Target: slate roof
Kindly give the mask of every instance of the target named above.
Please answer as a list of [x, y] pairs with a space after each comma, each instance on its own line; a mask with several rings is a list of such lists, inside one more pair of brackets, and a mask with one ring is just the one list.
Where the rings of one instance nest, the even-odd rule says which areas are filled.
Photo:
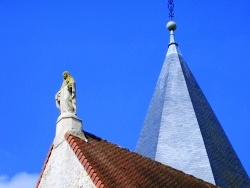
[[[188, 188], [193, 187], [200, 188], [212, 188], [216, 186], [172, 168], [135, 153], [99, 138], [89, 133], [85, 133], [88, 140], [88, 143], [69, 132], [65, 136], [66, 140], [93, 181], [96, 186], [101, 188], [106, 187], [111, 188], [115, 188], [119, 187], [123, 188], [137, 188], [141, 187], [154, 188], [162, 188], [166, 187], [177, 188]], [[51, 153], [49, 153], [44, 165], [43, 170], [46, 168], [46, 164]], [[41, 172], [40, 178], [43, 176]], [[39, 185], [40, 179], [39, 180], [37, 186]]]
[[187, 173], [195, 176], [209, 182], [214, 183], [218, 186], [225, 188], [231, 187], [250, 188], [250, 180], [245, 170], [232, 146], [215, 114], [183, 57], [178, 48], [178, 46], [174, 39], [174, 34], [171, 30], [170, 37], [170, 41], [166, 58], [162, 67], [148, 111], [138, 141], [136, 149], [138, 153]]
[[182, 56], [179, 56], [180, 61], [187, 85], [190, 95], [194, 109], [204, 142], [214, 176], [216, 184], [221, 187], [229, 187], [250, 188], [250, 180], [247, 173], [244, 168], [241, 162], [233, 148], [223, 128], [212, 109], [210, 105], [186, 63]]

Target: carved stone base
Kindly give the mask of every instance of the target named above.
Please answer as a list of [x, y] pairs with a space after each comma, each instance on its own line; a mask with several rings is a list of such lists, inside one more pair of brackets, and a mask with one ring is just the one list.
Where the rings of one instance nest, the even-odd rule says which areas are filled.
[[83, 138], [85, 138], [84, 134], [82, 131], [82, 121], [79, 119], [73, 114], [63, 114], [61, 115], [60, 115], [57, 121], [56, 126], [56, 134], [54, 140], [54, 147], [57, 147], [60, 143], [64, 141], [65, 139], [64, 137], [65, 133], [69, 131], [75, 135], [77, 135]]

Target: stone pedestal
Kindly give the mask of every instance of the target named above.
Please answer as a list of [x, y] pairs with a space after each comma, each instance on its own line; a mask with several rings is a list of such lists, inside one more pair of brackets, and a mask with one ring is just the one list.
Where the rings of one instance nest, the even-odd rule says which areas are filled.
[[82, 131], [82, 121], [79, 119], [73, 114], [64, 114], [59, 116], [56, 125], [56, 134], [54, 140], [54, 147], [56, 147], [62, 142], [65, 140], [64, 135], [65, 137], [65, 133], [69, 131], [75, 135], [84, 135]]

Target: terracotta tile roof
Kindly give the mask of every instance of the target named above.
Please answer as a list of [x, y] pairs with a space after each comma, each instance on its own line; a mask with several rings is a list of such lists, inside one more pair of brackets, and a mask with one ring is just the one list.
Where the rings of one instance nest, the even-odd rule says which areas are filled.
[[85, 133], [85, 134], [89, 142], [86, 142], [74, 135], [68, 132], [65, 136], [65, 138], [69, 144], [83, 166], [97, 187], [102, 187], [115, 188], [119, 187], [130, 188], [137, 188], [141, 187], [154, 188], [160, 187], [161, 188], [167, 187], [176, 188], [212, 188], [216, 186], [172, 168], [128, 150], [108, 142], [89, 133]]

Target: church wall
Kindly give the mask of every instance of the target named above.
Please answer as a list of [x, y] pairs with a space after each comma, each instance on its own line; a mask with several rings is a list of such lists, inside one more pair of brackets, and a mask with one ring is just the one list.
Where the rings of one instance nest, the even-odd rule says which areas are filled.
[[71, 187], [84, 188], [95, 188], [95, 186], [91, 179], [79, 161], [70, 147], [66, 141], [64, 141], [59, 145], [53, 149], [48, 162], [47, 161], [46, 167], [43, 173], [40, 183], [38, 187], [41, 188], [52, 188], [56, 187], [65, 188]]

